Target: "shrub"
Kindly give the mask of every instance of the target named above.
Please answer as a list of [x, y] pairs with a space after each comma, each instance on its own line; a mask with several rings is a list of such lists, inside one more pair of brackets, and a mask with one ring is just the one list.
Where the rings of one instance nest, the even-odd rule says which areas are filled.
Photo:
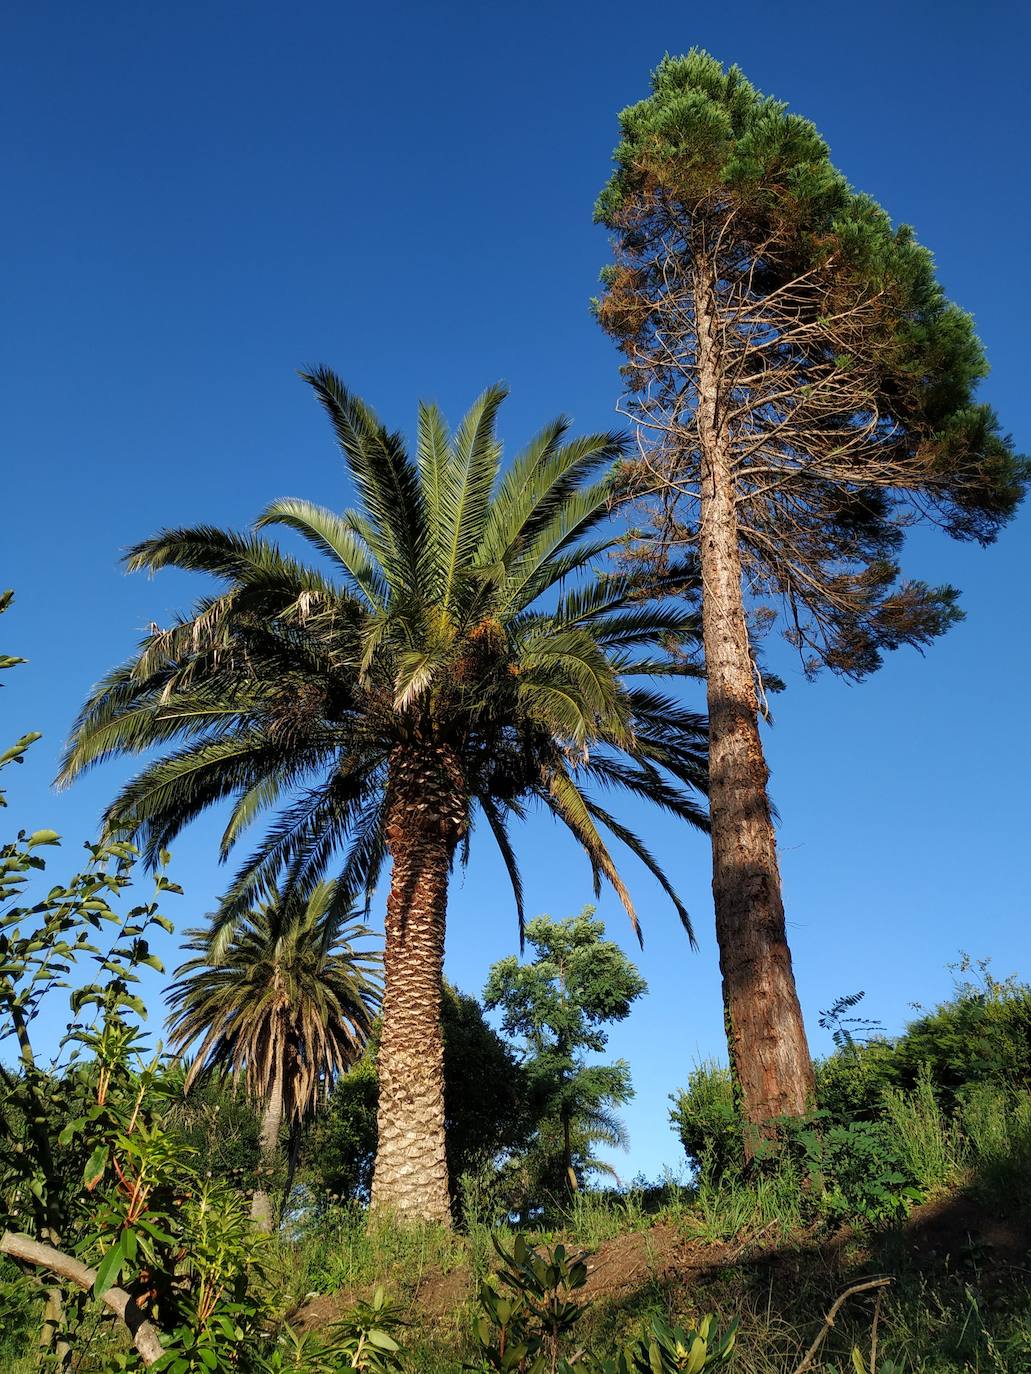
[[920, 1195], [890, 1130], [881, 1122], [855, 1121], [845, 1124], [829, 1122], [825, 1113], [817, 1113], [807, 1121], [788, 1119], [782, 1124], [787, 1147], [797, 1158], [808, 1183], [807, 1190], [820, 1214], [833, 1223], [855, 1222], [876, 1225], [897, 1221]]
[[705, 1171], [713, 1181], [729, 1174], [740, 1173], [744, 1166], [743, 1137], [730, 1069], [707, 1061], [690, 1073], [687, 1088], [670, 1098], [674, 1105], [670, 1112], [670, 1119], [681, 1141], [689, 1162], [696, 1169]]
[[[891, 1067], [892, 1082], [903, 1088], [914, 1087], [922, 1070], [928, 1072], [947, 1105], [953, 1106], [970, 1084], [987, 1083], [1025, 1092], [1031, 1087], [1031, 989], [1012, 980], [1000, 983], [991, 977], [984, 963], [980, 964], [981, 982], [959, 984], [954, 998], [913, 1022], [895, 1044]], [[958, 966], [963, 972], [970, 968], [969, 959]]]
[[815, 1064], [817, 1103], [834, 1121], [875, 1120], [882, 1114], [884, 1089], [895, 1082], [893, 1067], [895, 1048], [888, 1040], [879, 1039], [862, 1044], [855, 1041]]

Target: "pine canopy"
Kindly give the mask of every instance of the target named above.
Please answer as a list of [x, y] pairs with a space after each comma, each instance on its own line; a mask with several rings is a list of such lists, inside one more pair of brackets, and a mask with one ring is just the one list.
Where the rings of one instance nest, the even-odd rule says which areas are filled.
[[718, 412], [734, 463], [743, 568], [753, 592], [787, 609], [788, 634], [812, 669], [824, 664], [857, 678], [878, 666], [882, 649], [929, 641], [958, 617], [953, 589], [899, 580], [898, 555], [905, 529], [914, 519], [928, 517], [955, 537], [990, 542], [1017, 507], [1029, 474], [989, 407], [974, 397], [988, 366], [970, 317], [944, 296], [930, 253], [837, 170], [816, 127], [702, 51], [664, 60], [653, 74], [651, 96], [623, 111], [615, 171], [597, 203], [596, 217], [615, 231], [615, 262], [605, 269], [597, 315], [625, 352], [626, 409], [655, 447], [638, 474], [640, 490], [654, 489], [656, 470], [678, 499], [665, 505], [666, 534], [688, 544], [696, 537], [698, 357], [696, 309], [712, 293], [720, 341]]

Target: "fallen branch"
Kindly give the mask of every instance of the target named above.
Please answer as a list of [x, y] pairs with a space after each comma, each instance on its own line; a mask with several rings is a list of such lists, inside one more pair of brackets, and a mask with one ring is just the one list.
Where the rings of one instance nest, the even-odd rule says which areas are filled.
[[810, 1367], [823, 1342], [835, 1324], [836, 1316], [846, 1301], [851, 1297], [863, 1292], [878, 1290], [878, 1300], [882, 1290], [889, 1286], [892, 1280], [886, 1276], [853, 1285], [844, 1291], [836, 1300], [824, 1318], [823, 1325], [801, 1361], [796, 1367], [792, 1374], [801, 1374]]
[[[43, 1268], [87, 1291], [93, 1290], [97, 1272], [63, 1252], [21, 1234], [5, 1231], [0, 1239], [0, 1252], [14, 1259]], [[100, 1297], [100, 1301], [122, 1321], [130, 1332], [134, 1346], [147, 1366], [155, 1364], [166, 1351], [160, 1342], [157, 1328], [139, 1312], [129, 1293], [120, 1287], [111, 1286]]]

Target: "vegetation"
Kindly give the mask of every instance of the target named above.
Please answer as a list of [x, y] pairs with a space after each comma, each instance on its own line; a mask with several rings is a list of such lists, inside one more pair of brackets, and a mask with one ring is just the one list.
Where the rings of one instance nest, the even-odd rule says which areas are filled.
[[[791, 1223], [807, 1220], [875, 1224], [901, 1219], [913, 1204], [966, 1186], [991, 1205], [1009, 1210], [1031, 1201], [1026, 1179], [1031, 1168], [1031, 1146], [1026, 1127], [1031, 1111], [1031, 1039], [1026, 1033], [1029, 989], [1013, 979], [997, 983], [982, 964], [982, 983], [958, 983], [953, 999], [913, 1022], [895, 1041], [879, 1037], [864, 1044], [842, 1036], [833, 1055], [816, 1066], [816, 1103], [804, 1118], [782, 1118], [777, 1124], [777, 1140], [749, 1166], [744, 1148], [745, 1132], [729, 1070], [709, 1064], [692, 1073], [687, 1089], [675, 1096], [671, 1119], [700, 1182], [700, 1191], [711, 1213], [737, 1216], [743, 1207], [754, 1221], [774, 1194], [795, 1199]], [[971, 1052], [991, 1035], [994, 1053], [979, 1056]]]
[[[242, 1079], [250, 1096], [262, 1107], [260, 1144], [265, 1172], [274, 1172], [283, 1118], [291, 1121], [294, 1144], [289, 1156], [295, 1161], [298, 1130], [321, 1096], [327, 1098], [334, 1078], [355, 1063], [365, 1049], [379, 1002], [378, 957], [353, 947], [372, 933], [342, 913], [333, 884], [321, 883], [303, 901], [294, 894], [255, 909], [236, 925], [229, 943], [216, 952], [207, 930], [188, 931], [186, 947], [198, 953], [180, 967], [168, 992], [171, 1044], [181, 1053], [196, 1045], [196, 1055], [184, 1079], [185, 1093], [200, 1074], [215, 1071]], [[272, 1224], [268, 1194], [261, 1188], [254, 1195], [254, 1215], [266, 1229]]]
[[[205, 572], [221, 583], [101, 681], [81, 711], [60, 775], [64, 782], [113, 757], [147, 755], [113, 800], [80, 871], [56, 883], [47, 868], [57, 832], [20, 830], [0, 851], [0, 1363], [10, 1371], [296, 1374], [488, 1374], [1025, 1374], [1031, 1366], [1031, 987], [963, 957], [952, 997], [891, 1039], [862, 1015], [862, 993], [845, 994], [819, 1015], [835, 1050], [812, 1064], [792, 976], [758, 721], [765, 696], [753, 641], [778, 604], [805, 665], [863, 678], [890, 648], [929, 643], [958, 617], [955, 591], [901, 578], [903, 528], [928, 515], [956, 537], [989, 542], [1016, 507], [1029, 471], [974, 393], [986, 365], [969, 319], [943, 297], [928, 254], [837, 173], [815, 129], [701, 52], [660, 64], [650, 98], [624, 112], [616, 171], [597, 208], [617, 238], [598, 318], [622, 346], [639, 457], [614, 433], [573, 439], [558, 419], [505, 467], [495, 427], [504, 389], [488, 388], [452, 434], [435, 406], [421, 405], [412, 451], [325, 367], [305, 375], [334, 427], [358, 504], [341, 515], [296, 498], [274, 502], [245, 535], [208, 526], [164, 531], [130, 551], [128, 567]], [[689, 916], [657, 856], [598, 796], [610, 789], [708, 829], [731, 1062], [697, 1066], [669, 1113], [685, 1154], [687, 1179], [600, 1187], [633, 1090], [629, 1063], [605, 1061], [610, 1026], [627, 1020], [647, 985], [588, 905], [577, 917], [526, 920], [512, 825], [536, 804], [563, 824], [641, 931], [608, 837], [636, 854], [670, 898], [693, 942]], [[172, 935], [168, 845], [191, 821], [225, 803], [224, 860], [257, 821], [266, 827], [165, 990], [171, 1050], [149, 1037], [142, 971], [164, 978], [156, 937]], [[522, 948], [492, 967], [481, 1001], [443, 982], [447, 898], [455, 862], [466, 863], [476, 821], [492, 833], [512, 883]], [[708, 722], [651, 680], [701, 677], [705, 658]], [[383, 954], [363, 921], [389, 860]], [[305, 540], [324, 561], [313, 567], [270, 542], [272, 526]], [[634, 499], [652, 511], [647, 532], [610, 518]], [[29, 733], [0, 755], [0, 769], [21, 761], [39, 737]]]
[[330, 417], [362, 507], [341, 516], [299, 500], [276, 501], [257, 523], [294, 529], [330, 560], [336, 581], [287, 557], [265, 539], [206, 528], [166, 531], [131, 551], [130, 569], [176, 567], [213, 574], [229, 585], [171, 627], [148, 634], [137, 656], [112, 672], [96, 689], [80, 715], [61, 776], [65, 782], [107, 758], [173, 745], [121, 790], [107, 811], [107, 829], [129, 827], [149, 861], [201, 810], [233, 797], [223, 854], [259, 814], [278, 807], [276, 818], [233, 882], [218, 919], [223, 940], [259, 890], [280, 880], [303, 895], [343, 846], [339, 893], [372, 893], [386, 855], [393, 861], [387, 912], [374, 1203], [445, 1224], [449, 1218], [440, 1003], [448, 876], [457, 851], [466, 853], [477, 808], [501, 848], [521, 915], [521, 882], [508, 826], [536, 801], [567, 827], [589, 858], [597, 882], [609, 880], [636, 924], [632, 901], [598, 827], [606, 829], [641, 859], [665, 887], [688, 929], [687, 913], [648, 847], [591, 793], [590, 786], [614, 787], [662, 806], [693, 824], [704, 825], [704, 722], [653, 687], [655, 677], [696, 673], [679, 651], [696, 636], [694, 613], [675, 600], [688, 574], [673, 566], [658, 580], [621, 572], [559, 592], [617, 543], [615, 531], [599, 532], [615, 493], [612, 465], [624, 446], [613, 434], [567, 441], [564, 420], [547, 426], [503, 474], [494, 421], [505, 392], [488, 389], [450, 439], [437, 409], [421, 406], [415, 461], [395, 435], [327, 369], [307, 377]]
[[604, 927], [587, 907], [579, 916], [557, 922], [543, 915], [526, 926], [526, 938], [536, 957], [526, 964], [510, 956], [492, 967], [483, 996], [488, 1009], [501, 1009], [504, 1031], [522, 1041], [528, 1089], [536, 1109], [535, 1136], [524, 1169], [531, 1187], [520, 1200], [519, 1210], [527, 1213], [530, 1200], [541, 1201], [581, 1187], [586, 1174], [601, 1167], [589, 1152], [593, 1144], [623, 1145], [624, 1131], [615, 1111], [633, 1096], [628, 1063], [602, 1064], [587, 1061], [584, 1055], [603, 1053], [608, 1040], [603, 1025], [626, 1019], [634, 1002], [647, 991], [645, 982], [617, 945], [604, 939]]
[[906, 527], [927, 517], [954, 537], [988, 543], [1014, 512], [1029, 476], [990, 408], [974, 398], [988, 367], [970, 318], [945, 298], [928, 251], [844, 179], [812, 124], [756, 90], [740, 72], [695, 49], [683, 58], [666, 57], [653, 74], [651, 96], [623, 111], [615, 171], [597, 203], [597, 218], [614, 232], [615, 261], [606, 269], [597, 318], [624, 352], [623, 378], [644, 455], [627, 474], [628, 488], [651, 502], [656, 534], [642, 554], [659, 573], [670, 555], [698, 559], [710, 726], [710, 785], [715, 901], [729, 1047], [752, 1152], [777, 1118], [809, 1111], [814, 1082], [787, 941], [767, 776], [758, 722], [764, 696], [749, 642], [748, 617], [765, 624], [780, 610], [807, 672], [824, 666], [857, 680], [876, 670], [886, 649], [930, 643], [957, 619], [956, 591], [901, 577], [898, 557]]

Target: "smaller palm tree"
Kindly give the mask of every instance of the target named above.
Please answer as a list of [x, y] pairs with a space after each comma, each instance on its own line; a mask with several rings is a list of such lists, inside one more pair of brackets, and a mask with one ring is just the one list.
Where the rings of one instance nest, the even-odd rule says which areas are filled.
[[[168, 993], [170, 1042], [178, 1054], [197, 1047], [184, 1084], [186, 1091], [203, 1071], [230, 1073], [262, 1108], [260, 1147], [265, 1170], [274, 1162], [284, 1118], [297, 1125], [328, 1093], [335, 1077], [355, 1063], [365, 1049], [380, 1002], [379, 955], [353, 946], [372, 934], [335, 900], [336, 884], [320, 883], [305, 898], [295, 895], [255, 907], [236, 927], [224, 950], [213, 947], [210, 930], [189, 930], [186, 948], [197, 954], [179, 967]], [[254, 1217], [267, 1228], [272, 1218], [267, 1192], [258, 1189], [254, 1203]]]

